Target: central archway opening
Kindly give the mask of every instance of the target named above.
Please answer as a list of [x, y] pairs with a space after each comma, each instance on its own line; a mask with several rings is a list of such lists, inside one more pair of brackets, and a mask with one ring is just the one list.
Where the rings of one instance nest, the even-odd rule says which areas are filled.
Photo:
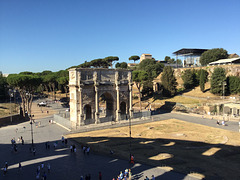
[[100, 111], [101, 115], [99, 116], [104, 117], [114, 116], [114, 102], [113, 98], [111, 94], [106, 92], [107, 93], [102, 94], [100, 97], [99, 104], [101, 112]]

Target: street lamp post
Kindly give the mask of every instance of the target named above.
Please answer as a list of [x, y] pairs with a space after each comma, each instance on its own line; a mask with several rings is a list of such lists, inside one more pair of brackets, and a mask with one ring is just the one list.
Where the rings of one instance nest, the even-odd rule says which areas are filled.
[[[33, 122], [31, 110], [31, 106], [29, 110], [30, 119], [31, 131], [32, 145], [32, 151], [34, 147], [33, 133]], [[30, 93], [26, 93], [26, 96], [31, 96], [31, 94]], [[29, 98], [28, 97], [28, 99], [29, 99]]]
[[32, 116], [30, 114], [30, 117], [31, 121], [30, 122], [31, 126], [31, 130], [32, 144], [32, 151], [34, 146], [33, 135], [33, 129], [32, 124], [33, 124], [32, 120]]
[[129, 114], [129, 139], [130, 137], [129, 142], [129, 152], [130, 154], [129, 155], [131, 161], [131, 154], [132, 156], [131, 151], [131, 117]]

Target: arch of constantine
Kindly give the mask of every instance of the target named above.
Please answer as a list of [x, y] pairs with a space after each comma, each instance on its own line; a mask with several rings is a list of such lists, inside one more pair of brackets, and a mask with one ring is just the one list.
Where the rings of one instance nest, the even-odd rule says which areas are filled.
[[132, 75], [130, 70], [120, 69], [109, 69], [99, 68], [95, 69], [87, 68], [73, 68], [69, 70], [69, 81], [70, 103], [70, 121], [78, 126], [94, 123], [98, 123], [110, 121], [118, 121], [121, 119], [126, 118], [126, 114], [132, 116]]

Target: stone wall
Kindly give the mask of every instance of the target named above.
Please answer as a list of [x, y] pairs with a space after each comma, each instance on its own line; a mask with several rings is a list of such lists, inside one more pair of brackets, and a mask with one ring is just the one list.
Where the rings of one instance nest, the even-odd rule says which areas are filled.
[[11, 116], [4, 117], [0, 118], [0, 127], [4, 126], [11, 125], [19, 123], [20, 123], [28, 120], [26, 119], [20, 115], [13, 115], [12, 118], [12, 122], [11, 120]]

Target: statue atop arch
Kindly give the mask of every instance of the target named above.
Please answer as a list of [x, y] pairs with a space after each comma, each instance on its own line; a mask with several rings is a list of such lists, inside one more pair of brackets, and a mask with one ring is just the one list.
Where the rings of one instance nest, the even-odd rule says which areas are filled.
[[131, 70], [122, 69], [88, 68], [73, 68], [69, 70], [69, 81], [70, 103], [70, 121], [78, 126], [95, 123], [98, 123], [112, 121], [118, 121], [125, 118], [128, 115], [132, 116], [132, 85]]

